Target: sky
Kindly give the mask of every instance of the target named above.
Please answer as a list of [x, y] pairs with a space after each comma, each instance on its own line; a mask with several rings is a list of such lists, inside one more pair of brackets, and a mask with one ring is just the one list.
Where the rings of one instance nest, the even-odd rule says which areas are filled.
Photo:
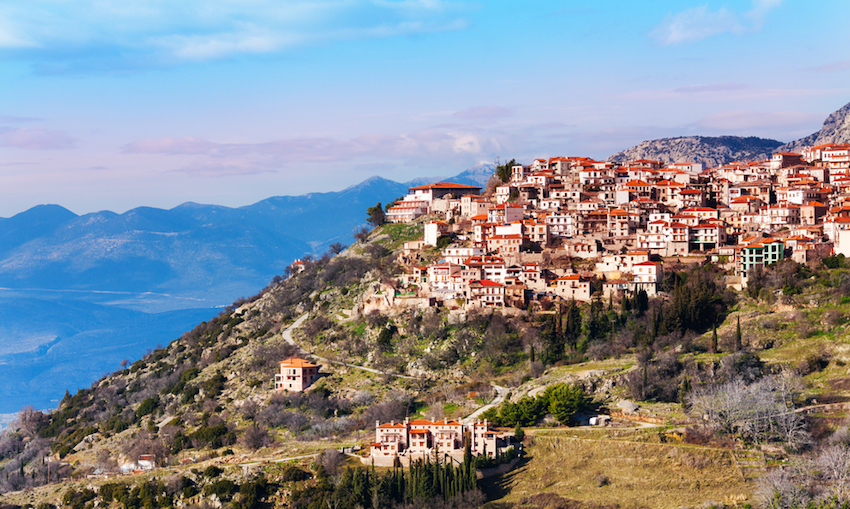
[[187, 201], [241, 207], [272, 196], [339, 190], [375, 175], [402, 182], [418, 177], [454, 175], [475, 164], [514, 158], [527, 164], [536, 157], [585, 156], [601, 159], [648, 139], [699, 134], [757, 136], [788, 142], [819, 130], [826, 116], [850, 101], [850, 31], [834, 20], [849, 19], [850, 2], [787, 0], [693, 1], [631, 1], [297, 0], [0, 0], [0, 217], [9, 217], [41, 203], [57, 203], [80, 215], [106, 209], [121, 213], [138, 206], [171, 208]]

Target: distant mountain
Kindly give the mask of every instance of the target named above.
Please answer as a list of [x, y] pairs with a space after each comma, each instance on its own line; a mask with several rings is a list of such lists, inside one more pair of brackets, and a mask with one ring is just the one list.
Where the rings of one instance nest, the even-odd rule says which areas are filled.
[[342, 191], [270, 198], [246, 207], [235, 208], [187, 203], [169, 210], [140, 207], [121, 214], [102, 212], [78, 216], [59, 206], [39, 206], [8, 219], [0, 220], [0, 287], [93, 291], [152, 292], [203, 299], [205, 304], [214, 305], [230, 302], [236, 297], [255, 293], [294, 260], [309, 253], [322, 252], [333, 242], [350, 243], [354, 231], [365, 224], [365, 210], [379, 201], [385, 203], [406, 193], [407, 186], [377, 176]]
[[606, 160], [621, 163], [642, 159], [659, 160], [667, 164], [679, 162], [691, 162], [700, 163], [706, 168], [727, 164], [734, 161], [749, 160], [757, 160], [769, 158], [783, 143], [779, 141], [754, 137], [722, 136], [718, 137], [691, 136], [671, 138], [645, 141], [631, 148], [612, 155]]
[[776, 150], [782, 152], [800, 152], [801, 149], [808, 146], [815, 146], [827, 143], [833, 143], [837, 144], [850, 143], [850, 102], [835, 112], [829, 115], [825, 121], [821, 130], [808, 136], [781, 146]]
[[404, 183], [404, 186], [411, 187], [425, 185], [437, 182], [449, 182], [484, 187], [489, 178], [493, 176], [495, 172], [495, 165], [492, 163], [485, 163], [483, 162], [469, 168], [461, 173], [451, 177], [422, 177], [414, 179]]
[[355, 232], [366, 225], [366, 208], [380, 202], [384, 205], [406, 194], [409, 187], [442, 180], [475, 185], [491, 170], [482, 164], [448, 179], [427, 178], [403, 184], [376, 176], [338, 192], [272, 197], [248, 206], [235, 208], [186, 202], [170, 210], [142, 207], [121, 214], [105, 211], [79, 216], [59, 205], [41, 205], [9, 218], [0, 218], [0, 378], [6, 383], [0, 393], [0, 413], [16, 412], [24, 402], [42, 409], [52, 405], [66, 391], [86, 386], [103, 373], [115, 369], [123, 358], [136, 359], [148, 348], [169, 342], [240, 297], [256, 294], [293, 261], [307, 254], [322, 254], [332, 242], [351, 243]]
[[484, 187], [489, 179], [495, 172], [495, 165], [492, 163], [480, 163], [455, 176], [445, 180], [450, 182], [468, 185], [472, 185]]

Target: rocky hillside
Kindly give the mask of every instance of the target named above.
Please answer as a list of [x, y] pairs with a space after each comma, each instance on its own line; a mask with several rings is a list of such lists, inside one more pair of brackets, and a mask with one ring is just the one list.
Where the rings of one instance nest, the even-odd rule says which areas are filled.
[[821, 130], [801, 139], [785, 144], [775, 140], [752, 137], [724, 136], [717, 137], [691, 136], [653, 140], [647, 140], [633, 147], [612, 155], [606, 160], [622, 163], [639, 159], [659, 160], [665, 163], [686, 162], [702, 163], [704, 169], [742, 160], [756, 160], [768, 158], [775, 152], [798, 152], [804, 147], [830, 143], [850, 143], [850, 102], [827, 117]]
[[[850, 378], [848, 323], [850, 312], [850, 277], [842, 258], [814, 270], [787, 260], [754, 279], [746, 294], [723, 289], [723, 272], [714, 265], [676, 266], [665, 272], [665, 299], [623, 299], [557, 306], [545, 300], [529, 310], [463, 310], [448, 303], [441, 308], [389, 307], [397, 298], [399, 247], [423, 234], [419, 223], [382, 225], [337, 256], [306, 261], [304, 270], [284, 280], [278, 277], [256, 297], [236, 302], [217, 317], [73, 395], [68, 393], [55, 411], [47, 414], [26, 407], [10, 430], [0, 436], [0, 507], [37, 506], [42, 502], [80, 508], [117, 501], [126, 508], [214, 506], [240, 508], [277, 506], [322, 507], [347, 488], [346, 473], [327, 477], [345, 458], [333, 449], [371, 442], [374, 423], [410, 418], [457, 419], [480, 409], [482, 418], [504, 428], [557, 426], [589, 403], [563, 384], [574, 384], [593, 399], [592, 412], [625, 398], [640, 401], [645, 422], [689, 423], [679, 401], [693, 389], [744, 380], [764, 389], [779, 371], [807, 384], [820, 402], [833, 402]], [[696, 490], [690, 481], [696, 476], [707, 479], [705, 464], [682, 475], [681, 464], [672, 465], [667, 443], [658, 463], [643, 465], [638, 481], [656, 478], [659, 472], [673, 472], [679, 495], [672, 497], [666, 480], [663, 507], [695, 506], [710, 496], [728, 494], [730, 474], [746, 499], [748, 489], [727, 459], [714, 461], [714, 480], [702, 486], [714, 492]], [[272, 388], [277, 362], [296, 353], [321, 363], [324, 376], [304, 394], [277, 394]], [[609, 484], [616, 487], [588, 494], [612, 505], [622, 500], [645, 500], [649, 489], [614, 472], [609, 480], [587, 479], [596, 489]], [[113, 473], [144, 455], [153, 454], [160, 469], [136, 475], [98, 479], [101, 472]], [[541, 469], [564, 453], [560, 445], [534, 449], [534, 435], [528, 450]], [[713, 441], [711, 430], [686, 437], [689, 453], [708, 454], [709, 449], [694, 449]], [[587, 457], [610, 464], [611, 450], [588, 441]], [[781, 452], [783, 440], [765, 431], [757, 439]], [[426, 248], [417, 257], [423, 264], [439, 259], [439, 250]], [[392, 507], [392, 503], [350, 503], [336, 507]], [[482, 408], [497, 391], [505, 398], [498, 407]], [[575, 497], [573, 473], [560, 495]], [[667, 441], [666, 435], [651, 429], [644, 439]], [[499, 507], [533, 507], [516, 498]], [[310, 316], [292, 331], [287, 328], [306, 313]], [[823, 438], [833, 432], [807, 424]], [[506, 494], [490, 489], [488, 496], [496, 501]], [[630, 426], [627, 421], [612, 431], [617, 436]], [[517, 480], [535, 477], [518, 470]], [[609, 441], [590, 430], [592, 440]], [[299, 352], [292, 339], [312, 354]], [[432, 507], [427, 502], [402, 507]], [[547, 493], [561, 489], [547, 484]]]
[[825, 121], [821, 130], [808, 136], [781, 146], [778, 151], [798, 152], [803, 148], [809, 146], [815, 146], [827, 143], [850, 143], [850, 102], [835, 112], [829, 115]]
[[691, 136], [686, 137], [668, 138], [645, 141], [633, 147], [612, 155], [606, 160], [621, 163], [641, 159], [659, 160], [665, 163], [686, 162], [702, 163], [704, 168], [708, 168], [743, 160], [756, 160], [768, 158], [782, 143], [776, 140], [753, 137], [722, 136], [718, 137]]

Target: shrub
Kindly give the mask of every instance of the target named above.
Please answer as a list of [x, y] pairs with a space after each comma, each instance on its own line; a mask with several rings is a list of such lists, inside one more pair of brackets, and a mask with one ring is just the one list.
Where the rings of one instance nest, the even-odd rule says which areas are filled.
[[226, 479], [222, 479], [204, 487], [203, 491], [204, 495], [208, 496], [214, 494], [219, 497], [222, 501], [227, 500], [235, 493], [238, 487], [233, 481]]
[[310, 478], [311, 474], [308, 472], [299, 468], [299, 467], [293, 464], [287, 464], [283, 469], [280, 475], [281, 482], [294, 482], [306, 480]]
[[597, 487], [602, 487], [607, 485], [611, 483], [608, 477], [600, 472], [596, 472], [593, 477], [595, 484], [596, 482]]
[[204, 477], [213, 478], [219, 476], [224, 470], [214, 465], [209, 465], [203, 472]]

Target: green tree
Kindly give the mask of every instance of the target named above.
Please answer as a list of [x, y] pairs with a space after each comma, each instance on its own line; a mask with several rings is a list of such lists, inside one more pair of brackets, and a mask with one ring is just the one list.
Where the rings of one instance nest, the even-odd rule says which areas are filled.
[[740, 314], [737, 318], [737, 323], [735, 339], [735, 351], [740, 351], [742, 348], [742, 332], [740, 322]]
[[496, 167], [496, 174], [503, 182], [507, 182], [510, 180], [512, 171], [511, 168], [518, 163], [512, 158], [510, 161], [502, 165]]
[[562, 333], [566, 342], [570, 346], [571, 350], [576, 350], [578, 339], [582, 330], [582, 319], [580, 310], [578, 305], [572, 298], [568, 303], [565, 311], [563, 317]]
[[514, 430], [514, 438], [518, 441], [523, 441], [525, 434], [523, 428], [519, 425], [521, 424], [517, 423]]
[[718, 353], [718, 338], [717, 329], [716, 325], [714, 325], [712, 334], [711, 343], [710, 353]]
[[589, 402], [584, 392], [580, 387], [570, 384], [561, 383], [555, 385], [549, 386], [544, 393], [544, 395], [548, 401], [548, 411], [563, 425], [568, 424], [576, 412], [586, 407]]
[[386, 217], [380, 201], [376, 205], [367, 209], [367, 220], [369, 224], [375, 227], [379, 226], [385, 223]]

